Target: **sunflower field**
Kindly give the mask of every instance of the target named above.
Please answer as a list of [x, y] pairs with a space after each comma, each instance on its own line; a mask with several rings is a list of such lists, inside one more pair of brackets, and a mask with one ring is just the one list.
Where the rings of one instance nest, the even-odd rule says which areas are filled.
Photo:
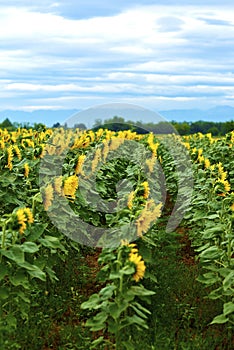
[[49, 129], [19, 129], [15, 131], [0, 129], [0, 311], [0, 349], [130, 349], [214, 349], [230, 349], [234, 348], [234, 181], [234, 130], [220, 138], [215, 138], [210, 134], [195, 134], [183, 137], [173, 134], [161, 136], [150, 133], [142, 135], [130, 130], [116, 132], [106, 129], [91, 130]]

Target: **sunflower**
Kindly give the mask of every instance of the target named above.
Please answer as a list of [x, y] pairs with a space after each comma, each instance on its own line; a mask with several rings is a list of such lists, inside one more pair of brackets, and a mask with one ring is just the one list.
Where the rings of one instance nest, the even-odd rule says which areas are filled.
[[227, 172], [225, 172], [223, 166], [221, 162], [220, 161], [217, 165], [219, 175], [221, 179], [221, 182], [225, 181], [227, 178]]
[[143, 233], [145, 233], [149, 230], [152, 223], [160, 217], [161, 213], [162, 203], [160, 203], [156, 205], [153, 200], [153, 199], [149, 200], [148, 200], [145, 207], [141, 212], [141, 214], [136, 221], [137, 231], [137, 235], [138, 237], [142, 237]]
[[144, 192], [143, 196], [146, 200], [149, 196], [150, 190], [149, 186], [148, 181], [144, 181], [142, 184], [143, 188], [144, 188]]
[[32, 213], [30, 209], [31, 208], [24, 208], [24, 213], [25, 213], [27, 218], [27, 222], [30, 224], [34, 222], [33, 214]]
[[51, 184], [48, 184], [44, 191], [44, 201], [43, 199], [45, 210], [47, 211], [52, 204], [52, 201], [54, 197], [53, 194], [53, 188]]
[[14, 169], [13, 168], [13, 166], [12, 161], [14, 156], [13, 153], [13, 146], [9, 146], [7, 150], [7, 154], [8, 156], [7, 160], [8, 160], [7, 166], [9, 169], [10, 170]]
[[135, 264], [135, 274], [133, 275], [133, 279], [137, 282], [144, 277], [146, 267], [141, 255], [138, 255], [137, 250], [136, 248], [133, 248], [130, 253], [129, 256], [129, 261]]
[[152, 157], [148, 159], [146, 159], [146, 164], [148, 167], [150, 173], [151, 173], [153, 172], [155, 163], [157, 158], [153, 155], [152, 156]]
[[22, 234], [23, 234], [26, 229], [26, 226], [27, 218], [25, 214], [24, 208], [19, 208], [21, 209], [18, 209], [16, 213], [18, 221], [19, 226], [20, 224], [19, 233]]
[[19, 226], [20, 224], [19, 233], [22, 234], [23, 234], [26, 229], [27, 228], [26, 223], [29, 223], [30, 224], [34, 222], [33, 214], [29, 208], [19, 208], [16, 213], [18, 222]]
[[118, 149], [120, 145], [124, 142], [124, 138], [121, 138], [117, 136], [113, 136], [112, 135], [110, 144], [109, 146], [109, 150], [112, 151]]
[[72, 198], [75, 199], [75, 194], [78, 187], [78, 177], [75, 175], [71, 175], [73, 176], [69, 176], [64, 182], [64, 195]]
[[127, 205], [130, 210], [131, 210], [133, 206], [133, 202], [135, 195], [135, 191], [131, 191], [128, 197], [128, 200]]
[[102, 150], [103, 154], [103, 160], [106, 161], [107, 155], [108, 157], [109, 149], [109, 140], [104, 140], [103, 143], [103, 152]]
[[4, 149], [5, 147], [5, 142], [2, 140], [0, 140], [0, 149]]
[[60, 176], [55, 178], [54, 177], [54, 181], [53, 185], [55, 193], [60, 194], [58, 195], [62, 195], [62, 176]]
[[16, 145], [14, 145], [13, 148], [18, 159], [21, 160], [22, 158], [21, 152], [18, 146]]
[[86, 155], [82, 154], [84, 155], [80, 155], [78, 159], [77, 166], [76, 164], [75, 172], [78, 176], [78, 174], [84, 175], [82, 168], [86, 157]]
[[94, 172], [98, 164], [101, 159], [102, 153], [101, 155], [101, 150], [100, 148], [96, 148], [98, 149], [96, 150], [95, 155], [92, 161], [92, 173]]
[[231, 189], [230, 182], [229, 184], [228, 180], [218, 179], [216, 182], [216, 183], [221, 184], [222, 189], [226, 192], [229, 192]]
[[183, 144], [185, 147], [185, 149], [186, 147], [189, 151], [191, 147], [189, 142], [183, 142]]
[[211, 164], [210, 165], [210, 160], [207, 158], [205, 158], [204, 161], [205, 167], [206, 169], [210, 168]]
[[158, 155], [157, 154], [158, 146], [159, 148], [159, 143], [155, 142], [157, 143], [154, 143], [154, 137], [153, 133], [150, 133], [147, 140], [149, 146], [154, 156]]

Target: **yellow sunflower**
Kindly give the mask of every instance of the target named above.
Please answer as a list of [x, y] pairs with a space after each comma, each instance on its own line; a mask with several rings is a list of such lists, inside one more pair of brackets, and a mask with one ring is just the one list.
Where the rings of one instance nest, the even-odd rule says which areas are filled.
[[78, 159], [77, 166], [76, 164], [75, 172], [77, 175], [80, 174], [84, 175], [83, 170], [82, 171], [83, 166], [86, 156], [87, 155], [82, 154], [84, 155], [80, 155]]
[[60, 176], [55, 178], [54, 177], [54, 181], [53, 185], [55, 193], [60, 194], [58, 195], [62, 195], [62, 176]]
[[72, 198], [75, 199], [75, 194], [78, 187], [78, 177], [75, 175], [71, 175], [73, 176], [69, 176], [64, 182], [64, 195]]
[[144, 188], [144, 194], [143, 196], [146, 200], [149, 196], [150, 190], [149, 186], [148, 181], [144, 181], [142, 184], [142, 185]]
[[133, 248], [130, 253], [129, 256], [129, 261], [130, 261], [135, 264], [135, 274], [133, 275], [133, 279], [137, 282], [144, 277], [146, 267], [143, 260], [142, 259], [141, 255], [138, 255], [136, 251], [138, 250], [135, 248]]
[[14, 156], [13, 153], [13, 146], [9, 146], [7, 150], [7, 154], [8, 156], [7, 160], [8, 160], [7, 166], [9, 169], [10, 170], [14, 169], [13, 168], [13, 166], [12, 161]]
[[53, 192], [53, 188], [51, 184], [48, 184], [44, 191], [44, 196], [43, 200], [45, 209], [47, 211], [52, 204], [52, 201], [54, 197]]
[[135, 191], [131, 191], [128, 197], [128, 200], [127, 205], [130, 210], [131, 210], [133, 206], [133, 202], [135, 195]]
[[31, 208], [24, 208], [24, 213], [25, 213], [27, 218], [27, 222], [30, 224], [32, 224], [34, 221], [33, 215], [30, 209]]
[[19, 232], [21, 234], [23, 234], [26, 229], [26, 226], [27, 218], [24, 212], [24, 210], [25, 209], [22, 208], [18, 209], [16, 213], [19, 225], [20, 225]]
[[225, 192], [229, 192], [231, 190], [231, 186], [229, 182], [227, 181], [229, 180], [218, 179], [216, 182], [216, 183], [221, 184]]

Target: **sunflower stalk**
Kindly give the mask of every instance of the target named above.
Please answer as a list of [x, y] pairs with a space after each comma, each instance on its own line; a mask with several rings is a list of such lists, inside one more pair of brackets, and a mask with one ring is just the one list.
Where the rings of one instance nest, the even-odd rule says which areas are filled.
[[98, 294], [91, 295], [88, 301], [82, 303], [81, 308], [95, 311], [97, 313], [86, 321], [86, 326], [90, 327], [91, 331], [106, 331], [110, 334], [110, 338], [114, 337], [114, 344], [115, 349], [124, 349], [129, 333], [128, 329], [136, 325], [139, 329], [148, 328], [146, 320], [150, 312], [147, 308], [143, 308], [144, 317], [138, 308], [141, 308], [139, 300], [143, 299], [145, 300], [156, 292], [147, 290], [139, 281], [144, 278], [145, 268], [144, 262], [138, 251], [136, 244], [130, 244], [123, 242], [116, 250], [110, 249], [104, 249], [99, 257], [99, 263], [103, 264], [98, 277], [100, 281], [106, 285], [100, 290]]

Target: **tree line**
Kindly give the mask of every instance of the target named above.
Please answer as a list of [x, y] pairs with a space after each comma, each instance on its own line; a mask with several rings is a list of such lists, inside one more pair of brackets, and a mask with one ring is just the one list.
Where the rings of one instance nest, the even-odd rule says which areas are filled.
[[[229, 132], [234, 130], [234, 120], [222, 122], [210, 122], [206, 121], [186, 122], [188, 121], [180, 122], [173, 121], [169, 122], [161, 122], [155, 123], [151, 122], [145, 123], [141, 121], [135, 121], [125, 120], [123, 117], [115, 116], [104, 121], [104, 122], [100, 119], [96, 119], [92, 129], [96, 130], [100, 128], [107, 128], [114, 131], [118, 131], [122, 130], [131, 129], [131, 130], [141, 134], [152, 132], [156, 134], [163, 134], [172, 133], [176, 132], [181, 135], [187, 135], [196, 133], [200, 132], [204, 134], [210, 133], [214, 136], [222, 136]], [[20, 127], [28, 128], [32, 127], [37, 130], [42, 130], [47, 127], [42, 123], [36, 123], [32, 126], [28, 123], [13, 123], [7, 118], [2, 122], [0, 124], [0, 128], [4, 129], [5, 128], [11, 131], [15, 130]], [[74, 124], [74, 128], [87, 129], [84, 123]], [[53, 128], [62, 127], [68, 128], [66, 124], [62, 126], [59, 122], [53, 125]]]
[[94, 130], [101, 127], [110, 129], [116, 131], [118, 130], [131, 129], [139, 133], [143, 133], [152, 132], [156, 134], [163, 134], [172, 133], [176, 131], [181, 135], [187, 135], [196, 133], [200, 132], [204, 134], [210, 133], [214, 136], [222, 136], [231, 131], [234, 130], [234, 120], [230, 121], [222, 122], [214, 122], [202, 121], [202, 120], [194, 122], [178, 122], [174, 121], [168, 122], [164, 122], [164, 121], [156, 123], [151, 122], [149, 123], [145, 123], [141, 121], [131, 122], [133, 121], [126, 121], [121, 117], [115, 116], [114, 118], [108, 119], [103, 122], [97, 118], [94, 125]]

